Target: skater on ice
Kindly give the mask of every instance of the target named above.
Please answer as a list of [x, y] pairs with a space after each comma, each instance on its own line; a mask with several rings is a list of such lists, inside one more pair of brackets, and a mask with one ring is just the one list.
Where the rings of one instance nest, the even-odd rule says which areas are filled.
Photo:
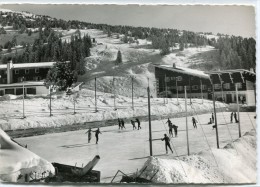
[[138, 130], [141, 129], [140, 122], [138, 118], [136, 118], [136, 121], [138, 125]]
[[231, 112], [230, 121], [232, 124], [233, 122], [233, 114], [234, 116], [233, 112]]
[[119, 129], [121, 129], [121, 121], [118, 117], [118, 121]]
[[212, 123], [214, 123], [214, 114], [212, 112]]
[[193, 117], [192, 116], [192, 121], [194, 129], [195, 128], [197, 128], [196, 122], [197, 123], [199, 122]]
[[173, 126], [172, 122], [169, 126], [169, 136], [173, 137], [173, 131], [172, 133]]
[[234, 112], [234, 118], [236, 123], [240, 122], [238, 121], [236, 112]]
[[91, 133], [92, 131], [90, 127], [89, 129], [85, 134], [87, 133], [88, 135], [88, 143], [90, 143], [91, 137]]
[[135, 123], [132, 119], [131, 122], [131, 123], [133, 127], [133, 130], [136, 129]]
[[121, 119], [121, 129], [124, 129], [122, 128], [127, 129], [125, 127], [125, 123], [123, 119]]
[[168, 154], [168, 150], [167, 148], [168, 146], [172, 153], [173, 153], [172, 149], [170, 145], [170, 138], [165, 134], [164, 133], [164, 138], [160, 139], [163, 141], [165, 141], [165, 144], [166, 154]]
[[168, 118], [167, 122], [165, 123], [169, 123], [168, 124], [169, 129], [172, 123], [170, 119]]
[[95, 132], [96, 142], [96, 144], [98, 144], [99, 136], [99, 134], [102, 134], [99, 129], [99, 127], [96, 131], [92, 131]]
[[172, 126], [174, 130], [175, 136], [176, 138], [177, 136], [178, 130], [178, 126], [177, 126], [173, 124]]

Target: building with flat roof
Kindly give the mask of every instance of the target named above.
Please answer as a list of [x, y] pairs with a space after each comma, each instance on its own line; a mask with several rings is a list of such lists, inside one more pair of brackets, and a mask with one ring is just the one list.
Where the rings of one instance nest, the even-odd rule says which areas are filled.
[[12, 61], [11, 61], [6, 64], [0, 64], [0, 96], [2, 96], [6, 94], [21, 95], [23, 94], [23, 85], [25, 89], [25, 94], [46, 94], [50, 91], [44, 86], [44, 80], [49, 70], [56, 62], [47, 62], [31, 63], [13, 64]]

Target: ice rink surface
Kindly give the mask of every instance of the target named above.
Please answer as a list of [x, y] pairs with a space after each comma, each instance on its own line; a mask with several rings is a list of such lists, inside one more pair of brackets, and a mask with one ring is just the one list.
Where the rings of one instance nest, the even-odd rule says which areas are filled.
[[[95, 155], [100, 155], [100, 160], [94, 169], [101, 171], [101, 182], [110, 182], [117, 171], [120, 170], [127, 174], [132, 173], [141, 168], [149, 155], [149, 141], [148, 122], [141, 122], [142, 130], [133, 130], [132, 124], [125, 124], [126, 129], [122, 130], [118, 130], [118, 125], [100, 128], [99, 143], [95, 144], [95, 136], [92, 132], [92, 138], [90, 143], [88, 143], [88, 137], [85, 130], [74, 131], [36, 136], [14, 139], [22, 144], [27, 144], [29, 149], [43, 158], [51, 162], [56, 162], [64, 164], [81, 166], [86, 164], [93, 159]], [[198, 120], [197, 129], [192, 128], [191, 116], [188, 117], [190, 153], [196, 153], [200, 151], [210, 149], [209, 146], [216, 149], [216, 131], [208, 123], [212, 113], [193, 116]], [[171, 138], [171, 144], [174, 149], [174, 153], [166, 155], [164, 142], [160, 140], [153, 140], [153, 155], [162, 158], [171, 158], [177, 156], [187, 155], [187, 149], [185, 116], [181, 118], [171, 118], [172, 123], [178, 126], [178, 136]], [[230, 112], [218, 112], [217, 116], [220, 148], [233, 140], [238, 138], [238, 123], [230, 123]], [[241, 130], [241, 134], [256, 128], [255, 118], [254, 120], [255, 113], [240, 112]], [[152, 138], [155, 139], [163, 138], [163, 135], [169, 130], [165, 120], [152, 121]]]

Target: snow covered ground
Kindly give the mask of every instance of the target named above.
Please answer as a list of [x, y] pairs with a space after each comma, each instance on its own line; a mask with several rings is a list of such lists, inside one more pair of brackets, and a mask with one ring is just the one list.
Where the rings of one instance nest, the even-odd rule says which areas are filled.
[[[73, 96], [68, 96], [64, 93], [53, 95], [52, 104], [52, 117], [49, 116], [49, 111], [50, 101], [48, 96], [28, 96], [24, 103], [25, 113], [26, 119], [21, 119], [23, 112], [23, 103], [22, 96], [14, 100], [15, 96], [3, 96], [0, 100], [2, 99], [1, 103], [0, 118], [0, 127], [4, 130], [26, 129], [30, 128], [49, 127], [58, 127], [66, 125], [70, 125], [94, 121], [101, 121], [120, 118], [130, 118], [136, 116], [148, 116], [147, 98], [138, 97], [134, 99], [134, 110], [131, 109], [132, 105], [132, 100], [131, 98], [118, 95], [115, 100], [115, 105], [118, 110], [114, 110], [114, 96], [108, 93], [100, 92], [97, 93], [97, 100], [98, 112], [95, 112], [95, 105], [94, 92], [86, 89], [79, 90], [79, 96], [76, 100], [75, 107], [76, 114], [74, 116], [74, 101]], [[163, 98], [151, 98], [151, 115], [166, 116], [183, 112], [185, 112], [184, 99], [179, 99], [179, 104], [175, 98], [168, 99], [168, 102], [165, 106]], [[204, 100], [203, 105], [201, 99], [192, 99], [192, 106], [188, 105], [188, 112], [194, 113], [195, 110], [198, 113], [202, 112], [213, 111], [212, 106], [212, 102], [209, 100]], [[218, 102], [216, 103], [217, 108], [222, 107], [226, 107], [226, 105]], [[13, 98], [13, 100], [4, 100], [9, 98]]]
[[[204, 151], [198, 155], [183, 158], [185, 163], [183, 163], [186, 172], [191, 176], [187, 178], [183, 176], [183, 171], [176, 159], [177, 154], [179, 157], [187, 155], [185, 123], [185, 118], [175, 118], [171, 119], [173, 123], [179, 126], [178, 137], [171, 138], [171, 142], [175, 150], [173, 154], [165, 155], [165, 151], [164, 142], [157, 140], [153, 140], [153, 154], [168, 166], [165, 169], [162, 163], [160, 172], [166, 177], [155, 176], [155, 182], [172, 182], [175, 177], [167, 173], [172, 168], [171, 174], [181, 175], [176, 182], [201, 182], [215, 182], [230, 182], [234, 183], [245, 182], [255, 182], [256, 170], [255, 164], [256, 160], [255, 140], [250, 137], [240, 140], [236, 140], [237, 144], [235, 146], [238, 152], [237, 156], [235, 150], [231, 148], [233, 144], [221, 150], [216, 150], [216, 141], [215, 130], [212, 129], [212, 125], [207, 124], [209, 118], [211, 114], [205, 114], [194, 117], [199, 121], [198, 129], [193, 129], [190, 116], [188, 119], [190, 148], [190, 153], [193, 154]], [[32, 151], [51, 162], [57, 162], [67, 164], [80, 166], [87, 163], [96, 155], [100, 155], [101, 159], [94, 169], [101, 171], [101, 182], [110, 182], [115, 174], [119, 169], [125, 173], [130, 174], [142, 168], [149, 155], [148, 128], [148, 122], [141, 122], [142, 130], [132, 130], [131, 124], [126, 124], [126, 130], [118, 130], [118, 126], [112, 126], [101, 128], [99, 144], [95, 144], [95, 136], [92, 137], [91, 143], [88, 143], [86, 130], [75, 131], [14, 139], [20, 143], [28, 145], [28, 149]], [[238, 138], [238, 125], [235, 123], [229, 123], [230, 113], [224, 112], [217, 113], [220, 148], [223, 148], [227, 144]], [[244, 111], [241, 115], [241, 128], [242, 134], [256, 128], [255, 127], [254, 113], [246, 113]], [[153, 139], [162, 138], [167, 129], [166, 120], [157, 120], [152, 122]], [[193, 173], [199, 173], [198, 178], [193, 177]], [[215, 157], [219, 167], [217, 168], [213, 158]], [[204, 169], [208, 167], [207, 162], [211, 162], [210, 168]], [[168, 164], [164, 159], [170, 159]], [[231, 179], [231, 174], [226, 172], [234, 173]], [[214, 157], [211, 152], [209, 147], [211, 147]], [[245, 159], [248, 154], [248, 161]], [[243, 143], [246, 139], [250, 140]], [[120, 179], [118, 176], [115, 181]], [[251, 172], [249, 176], [247, 172]]]
[[46, 172], [45, 173], [45, 176], [47, 176], [51, 173], [54, 174], [54, 168], [51, 163], [41, 158], [32, 152], [27, 149], [23, 147], [22, 147], [11, 140], [9, 136], [1, 129], [0, 130], [0, 164], [1, 162], [0, 169], [0, 181], [11, 182], [25, 182], [25, 175], [28, 174], [30, 181], [33, 177], [33, 179], [38, 179], [42, 177], [42, 173]]

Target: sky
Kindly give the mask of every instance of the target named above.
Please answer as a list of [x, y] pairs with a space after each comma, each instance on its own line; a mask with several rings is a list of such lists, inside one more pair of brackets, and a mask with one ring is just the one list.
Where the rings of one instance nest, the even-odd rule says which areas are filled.
[[169, 28], [199, 32], [207, 32], [220, 33], [239, 36], [255, 38], [255, 10], [253, 6], [220, 6], [198, 5], [194, 6], [170, 5], [94, 5], [55, 5], [47, 4], [43, 5], [21, 4], [11, 5], [0, 5], [0, 8], [22, 11], [28, 11], [37, 14], [46, 15], [67, 20], [77, 20], [95, 23], [104, 23], [114, 25], [120, 25], [143, 26], [148, 27]]

